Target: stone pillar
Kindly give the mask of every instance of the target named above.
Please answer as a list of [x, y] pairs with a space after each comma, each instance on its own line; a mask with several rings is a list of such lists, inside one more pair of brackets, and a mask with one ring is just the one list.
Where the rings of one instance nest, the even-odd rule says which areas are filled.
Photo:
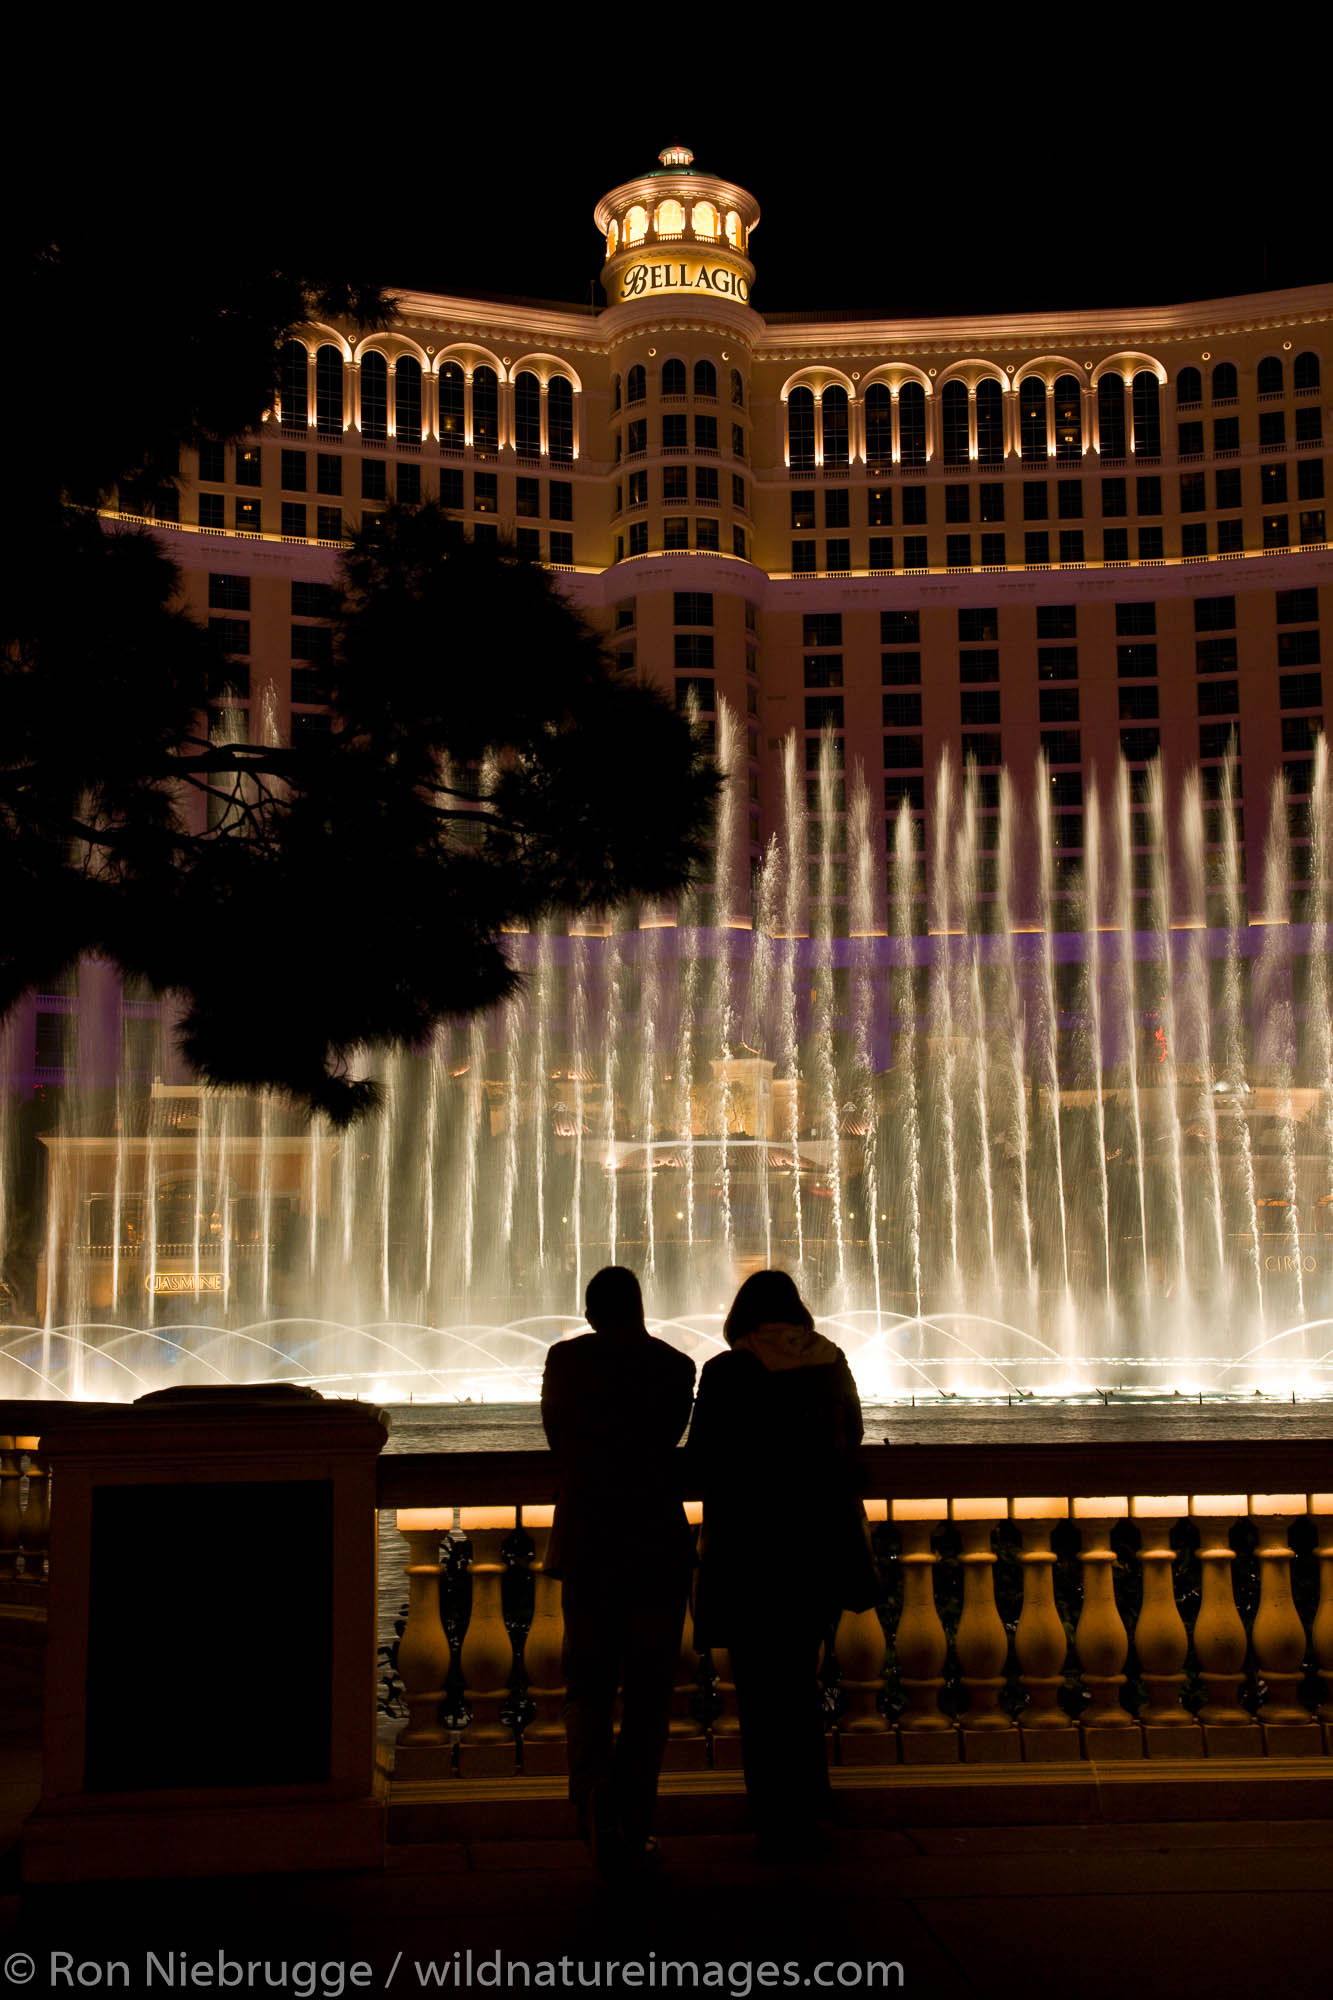
[[395, 1748], [395, 1776], [408, 1779], [445, 1777], [452, 1771], [452, 1741], [440, 1718], [451, 1651], [441, 1618], [440, 1538], [453, 1528], [453, 1508], [439, 1509], [398, 1509], [395, 1525], [408, 1541], [409, 1612], [398, 1650], [398, 1668], [409, 1709], [408, 1723], [400, 1730]]
[[473, 1546], [470, 1570], [472, 1589], [471, 1613], [460, 1651], [465, 1693], [473, 1715], [459, 1738], [459, 1775], [466, 1777], [511, 1775], [517, 1766], [514, 1730], [500, 1719], [500, 1710], [508, 1694], [513, 1655], [502, 1612], [501, 1589], [504, 1567], [501, 1558], [502, 1542], [517, 1524], [515, 1507], [463, 1507], [459, 1525]]
[[27, 1497], [22, 1516], [21, 1541], [25, 1579], [39, 1583], [43, 1575], [50, 1525], [50, 1481], [48, 1472], [39, 1459], [40, 1439], [36, 1436], [18, 1436], [15, 1441], [18, 1453], [27, 1456]]
[[1333, 1494], [1313, 1494], [1310, 1500], [1311, 1511], [1316, 1515], [1317, 1539], [1316, 1554], [1319, 1565], [1320, 1583], [1319, 1600], [1313, 1627], [1314, 1652], [1323, 1684], [1324, 1698], [1317, 1713], [1324, 1730], [1325, 1749], [1333, 1749]]
[[[707, 1768], [708, 1748], [705, 1732], [693, 1710], [701, 1655], [695, 1647], [691, 1604], [687, 1600], [683, 1620], [680, 1652], [673, 1691], [668, 1740], [662, 1768], [673, 1770], [698, 1770]], [[702, 1502], [686, 1502], [685, 1512], [691, 1527], [697, 1531], [702, 1519]]]
[[1119, 1701], [1128, 1651], [1128, 1636], [1114, 1599], [1115, 1554], [1110, 1543], [1111, 1526], [1128, 1512], [1127, 1496], [1091, 1496], [1074, 1498], [1072, 1509], [1082, 1535], [1083, 1606], [1075, 1631], [1075, 1644], [1084, 1683], [1092, 1698], [1079, 1720], [1085, 1755], [1091, 1758], [1140, 1756], [1143, 1747], [1133, 1719]]
[[567, 1772], [568, 1762], [564, 1707], [563, 1647], [564, 1635], [561, 1581], [544, 1570], [555, 1509], [548, 1504], [524, 1506], [521, 1521], [535, 1544], [533, 1564], [534, 1600], [533, 1615], [523, 1651], [529, 1694], [536, 1712], [523, 1733], [522, 1745], [524, 1775], [558, 1775]]
[[[836, 1628], [835, 1647], [846, 1705], [837, 1725], [840, 1762], [845, 1765], [880, 1765], [897, 1761], [897, 1741], [877, 1703], [883, 1691], [887, 1640], [877, 1608], [856, 1612], [844, 1610]], [[887, 1501], [871, 1500], [866, 1503], [867, 1516], [872, 1522], [887, 1520]]]
[[1020, 1741], [1013, 1721], [1000, 1706], [1009, 1641], [995, 1601], [992, 1535], [996, 1522], [1008, 1516], [1007, 1500], [1001, 1497], [953, 1501], [950, 1515], [962, 1538], [963, 1604], [955, 1642], [962, 1682], [970, 1697], [970, 1705], [962, 1719], [963, 1757], [970, 1762], [1019, 1761]]
[[1306, 1495], [1300, 1494], [1251, 1494], [1249, 1507], [1259, 1532], [1257, 1555], [1260, 1566], [1260, 1601], [1251, 1632], [1256, 1662], [1268, 1692], [1258, 1714], [1268, 1755], [1315, 1754], [1322, 1750], [1322, 1737], [1309, 1711], [1298, 1701], [1307, 1636], [1292, 1599], [1290, 1571], [1294, 1553], [1286, 1541], [1291, 1517], [1306, 1512]]
[[902, 1538], [903, 1607], [894, 1640], [900, 1682], [907, 1704], [899, 1722], [900, 1751], [904, 1763], [954, 1761], [958, 1755], [958, 1735], [952, 1720], [939, 1709], [938, 1697], [944, 1686], [947, 1639], [934, 1599], [933, 1574], [938, 1559], [930, 1547], [932, 1529], [948, 1515], [947, 1499], [895, 1500], [890, 1511]]
[[722, 1708], [714, 1717], [710, 1726], [712, 1767], [716, 1769], [739, 1769], [742, 1765], [740, 1726], [737, 1699], [729, 1652], [725, 1648], [712, 1647], [710, 1655], [715, 1676], [715, 1693], [722, 1703]]
[[1068, 1500], [1057, 1497], [1023, 1496], [1011, 1501], [1011, 1518], [1023, 1525], [1023, 1604], [1015, 1635], [1015, 1649], [1020, 1667], [1020, 1682], [1029, 1698], [1019, 1724], [1025, 1762], [1078, 1759], [1081, 1741], [1071, 1717], [1059, 1706], [1058, 1696], [1063, 1686], [1068, 1639], [1055, 1602], [1053, 1584], [1056, 1557], [1049, 1544], [1052, 1524], [1068, 1515]]
[[12, 1434], [0, 1436], [0, 1577], [11, 1577], [17, 1574], [23, 1514], [20, 1502], [20, 1470], [15, 1438]]
[[1232, 1576], [1234, 1556], [1228, 1537], [1229, 1524], [1247, 1511], [1246, 1495], [1191, 1495], [1190, 1515], [1198, 1524], [1200, 1536], [1201, 1600], [1194, 1631], [1194, 1647], [1207, 1700], [1199, 1715], [1208, 1756], [1256, 1754], [1262, 1749], [1261, 1732], [1236, 1697], [1244, 1674], [1247, 1645], [1246, 1633], [1235, 1603]]
[[1174, 1596], [1174, 1553], [1169, 1540], [1170, 1523], [1188, 1514], [1188, 1496], [1175, 1496], [1133, 1496], [1130, 1502], [1131, 1517], [1140, 1525], [1141, 1541], [1142, 1603], [1135, 1633], [1135, 1646], [1149, 1701], [1138, 1716], [1147, 1755], [1202, 1755], [1202, 1732], [1181, 1704], [1188, 1639]]

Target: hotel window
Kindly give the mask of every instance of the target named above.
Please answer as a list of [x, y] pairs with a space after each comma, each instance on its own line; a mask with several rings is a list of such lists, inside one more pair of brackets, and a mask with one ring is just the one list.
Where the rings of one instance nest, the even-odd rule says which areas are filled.
[[848, 526], [850, 521], [850, 494], [848, 488], [829, 488], [824, 493], [824, 524], [826, 528]]
[[804, 685], [808, 688], [821, 689], [834, 689], [843, 687], [843, 662], [841, 653], [817, 653], [804, 656], [803, 673]]
[[799, 386], [791, 392], [788, 403], [789, 466], [801, 470], [813, 469], [815, 464], [814, 394], [808, 387]]
[[198, 447], [199, 480], [219, 483], [226, 482], [225, 446], [212, 440], [204, 440]]
[[929, 567], [928, 544], [927, 536], [903, 536], [903, 563], [905, 568], [911, 570], [923, 570]]
[[365, 353], [360, 366], [361, 400], [361, 435], [375, 442], [387, 439], [388, 411], [388, 367], [386, 358], [382, 353], [373, 350]]
[[945, 487], [946, 505], [945, 514], [946, 522], [953, 523], [969, 522], [970, 518], [970, 488], [965, 484], [951, 484]]
[[893, 545], [893, 536], [870, 535], [868, 549], [869, 567], [873, 570], [892, 570], [894, 566]]
[[284, 491], [303, 492], [307, 491], [307, 453], [301, 450], [283, 449], [281, 455], [281, 486]]
[[337, 614], [339, 595], [332, 585], [320, 581], [295, 579], [291, 583], [291, 615], [296, 618], [331, 619]]
[[1134, 376], [1132, 387], [1132, 403], [1136, 456], [1158, 458], [1161, 452], [1160, 395], [1158, 378], [1153, 372], [1142, 370]]
[[1285, 444], [1285, 413], [1279, 410], [1273, 411], [1261, 412], [1259, 416], [1259, 444], [1261, 450], [1270, 450], [1283, 448]]
[[321, 505], [316, 508], [317, 528], [317, 536], [320, 541], [341, 541], [343, 537], [342, 512], [339, 507]]
[[740, 475], [732, 474], [731, 480], [732, 506], [740, 510], [748, 511], [747, 495], [744, 478]]
[[1299, 514], [1299, 537], [1302, 545], [1321, 544], [1326, 541], [1326, 526], [1324, 509], [1303, 511]]
[[284, 537], [305, 539], [307, 532], [307, 511], [305, 503], [283, 501], [281, 505], [281, 532]]
[[1224, 509], [1238, 508], [1242, 505], [1241, 488], [1241, 470], [1228, 468], [1214, 473], [1215, 491], [1215, 505], [1219, 510]]
[[308, 352], [302, 343], [293, 340], [285, 343], [280, 355], [280, 400], [281, 422], [285, 427], [304, 430], [308, 422], [308, 393], [309, 359]]
[[738, 524], [734, 524], [732, 528], [733, 555], [743, 559], [748, 559], [748, 553], [745, 528]]
[[965, 534], [949, 534], [946, 538], [946, 565], [951, 568], [971, 568], [971, 536]]
[[668, 550], [688, 548], [688, 536], [689, 522], [686, 516], [666, 516], [663, 521], [663, 547]]
[[1078, 674], [1078, 648], [1072, 645], [1038, 647], [1038, 678], [1042, 681], [1048, 681], [1076, 679]]
[[864, 412], [866, 428], [866, 461], [873, 466], [888, 466], [892, 461], [892, 399], [890, 390], [882, 383], [874, 383], [867, 389], [864, 400]]
[[1082, 457], [1082, 390], [1077, 378], [1066, 374], [1058, 378], [1054, 386], [1056, 455], [1059, 460], [1076, 460]]
[[1179, 503], [1181, 513], [1204, 511], [1207, 505], [1206, 484], [1206, 477], [1203, 471], [1179, 474]]
[[222, 529], [225, 524], [224, 512], [226, 500], [222, 494], [200, 493], [197, 497], [198, 525], [203, 528], [211, 528]]
[[1237, 641], [1233, 636], [1208, 640], [1196, 640], [1196, 671], [1202, 675], [1222, 672], [1235, 673], [1238, 664]]
[[710, 360], [700, 359], [694, 363], [693, 378], [693, 394], [699, 398], [716, 398], [717, 388], [717, 379], [716, 368]]
[[825, 467], [848, 465], [848, 403], [846, 391], [839, 385], [834, 384], [825, 389], [822, 400], [823, 436], [823, 462]]
[[927, 519], [927, 489], [923, 486], [910, 486], [902, 489], [902, 518], [904, 525], [926, 524]]
[[[717, 419], [710, 415], [695, 414], [694, 419], [694, 445], [696, 450], [716, 453], [718, 449], [718, 440]], [[664, 423], [672, 421], [665, 418]]]
[[1233, 715], [1238, 712], [1238, 682], [1234, 680], [1206, 680], [1196, 683], [1197, 712], [1202, 716]]
[[1276, 591], [1275, 596], [1275, 619], [1278, 624], [1316, 623], [1319, 615], [1317, 587], [1307, 587], [1298, 589]]
[[1280, 358], [1273, 356], [1266, 356], [1259, 361], [1256, 374], [1256, 385], [1259, 396], [1282, 395], [1284, 386], [1284, 367]]
[[927, 438], [925, 392], [921, 384], [909, 381], [900, 388], [898, 400], [901, 463], [905, 465], [924, 465], [927, 461]]
[[1300, 500], [1324, 498], [1324, 469], [1322, 459], [1304, 460], [1297, 466], [1297, 496]]
[[[993, 643], [998, 641], [998, 610], [993, 607], [968, 607], [959, 609], [957, 616], [957, 636], [960, 644], [979, 643]], [[915, 617], [920, 614], [908, 614]]]
[[439, 474], [440, 505], [447, 510], [461, 511], [464, 506], [464, 478], [462, 469], [457, 467], [442, 467]]
[[695, 546], [700, 549], [716, 551], [720, 548], [720, 530], [718, 520], [712, 517], [698, 517], [695, 524]]
[[1003, 522], [1005, 518], [1004, 485], [1000, 482], [984, 482], [978, 488], [979, 499], [978, 520], [983, 523]]
[[1208, 552], [1208, 531], [1206, 522], [1187, 522], [1182, 524], [1181, 533], [1181, 555], [1183, 559], [1196, 559], [1206, 556]]
[[612, 403], [612, 412], [619, 411], [622, 406], [622, 378], [618, 372], [613, 376]]
[[1293, 367], [1293, 386], [1297, 393], [1313, 391], [1320, 387], [1321, 375], [1319, 356], [1312, 351], [1304, 351], [1296, 357]]
[[337, 347], [327, 344], [317, 350], [315, 365], [316, 419], [318, 432], [326, 436], [341, 435], [344, 427], [344, 363], [342, 354]]
[[1124, 528], [1106, 528], [1103, 537], [1103, 559], [1108, 562], [1128, 561], [1128, 530]]
[[387, 466], [382, 459], [363, 458], [361, 462], [361, 495], [362, 499], [381, 500], [387, 499]]
[[627, 402], [631, 405], [644, 400], [646, 396], [646, 370], [642, 364], [634, 364], [628, 371], [626, 381], [626, 392]]
[[1322, 708], [1322, 673], [1310, 673], [1280, 676], [1279, 683], [1280, 707], [1289, 709]]
[[1126, 455], [1126, 424], [1124, 383], [1120, 376], [1112, 373], [1102, 376], [1098, 386], [1099, 455], [1104, 459], [1120, 459]]
[[715, 708], [715, 681], [710, 678], [677, 677], [675, 684], [676, 708], [685, 710], [694, 705], [702, 713], [712, 713]]
[[461, 368], [458, 364], [450, 362], [440, 366], [438, 381], [439, 407], [439, 433], [442, 446], [461, 447], [464, 440], [464, 380]]
[[886, 694], [882, 698], [882, 725], [887, 728], [903, 727], [920, 729], [922, 722], [922, 699], [919, 692]]
[[292, 624], [289, 629], [290, 657], [294, 661], [326, 673], [330, 672], [333, 664], [332, 631], [327, 625]]
[[210, 617], [208, 624], [210, 636], [220, 649], [228, 655], [248, 656], [251, 650], [249, 619], [229, 617]]
[[1287, 547], [1290, 543], [1288, 515], [1284, 514], [1270, 515], [1262, 517], [1262, 538], [1264, 547]]
[[815, 492], [811, 489], [795, 489], [790, 492], [790, 527], [795, 528], [812, 528], [816, 525], [815, 508]]
[[[1039, 689], [1039, 722], [1046, 724], [1076, 723], [1080, 720], [1079, 705], [1079, 690], [1075, 687], [1055, 687]], [[1138, 694], [1141, 690], [1121, 690], [1121, 695], [1132, 692]]]
[[481, 366], [474, 372], [472, 388], [472, 430], [474, 447], [490, 451], [498, 448], [498, 383], [495, 371], [488, 366]]
[[251, 607], [251, 581], [248, 576], [225, 573], [211, 573], [208, 582], [208, 603], [210, 608], [249, 611]]
[[514, 390], [515, 433], [514, 443], [519, 456], [534, 458], [540, 456], [540, 384], [536, 375], [529, 371], [522, 371], [516, 379]]
[[422, 440], [422, 378], [420, 365], [414, 358], [404, 356], [397, 361], [394, 371], [395, 397], [395, 436], [403, 444], [420, 444]]
[[998, 648], [979, 648], [959, 652], [959, 680], [963, 684], [998, 683], [1000, 675]]
[[[920, 735], [910, 736], [892, 736], [883, 738], [883, 762], [886, 770], [912, 769], [921, 767], [923, 762], [923, 743]], [[900, 781], [891, 783], [886, 780], [886, 797], [895, 809], [908, 788]]]
[[881, 672], [882, 684], [886, 686], [919, 686], [921, 677], [921, 666], [919, 650], [898, 652], [886, 652], [881, 655]]
[[[711, 627], [714, 623], [714, 598], [711, 592], [684, 592], [678, 591], [673, 594], [673, 624], [677, 626], [698, 627]], [[706, 643], [710, 665], [712, 658], [712, 642], [710, 638]]]
[[1023, 519], [1028, 520], [1046, 520], [1049, 514], [1048, 491], [1045, 481], [1026, 481], [1023, 485]]
[[1298, 717], [1283, 717], [1281, 721], [1281, 748], [1284, 753], [1310, 751], [1314, 748], [1316, 735], [1322, 733], [1322, 719], [1319, 715]]
[[1159, 475], [1149, 475], [1136, 478], [1136, 510], [1139, 516], [1160, 516], [1162, 512], [1162, 483]]
[[238, 530], [257, 533], [262, 531], [262, 515], [261, 502], [257, 500], [244, 499], [237, 495], [234, 504], [234, 524]]
[[491, 514], [496, 513], [498, 506], [498, 474], [476, 471], [473, 476], [473, 508], [475, 512]]
[[688, 446], [687, 417], [682, 414], [671, 414], [661, 418], [661, 442], [663, 451], [685, 451]]
[[1024, 563], [1029, 566], [1041, 566], [1049, 564], [1049, 534], [1045, 531], [1026, 531], [1024, 538]]
[[1083, 519], [1083, 489], [1081, 480], [1059, 480], [1057, 484], [1057, 518], [1079, 520]]
[[1138, 531], [1138, 561], [1158, 561], [1164, 559], [1164, 543], [1163, 530], [1159, 527], [1140, 527]]
[[804, 703], [805, 729], [809, 731], [822, 730], [829, 727], [842, 730], [844, 723], [844, 700], [841, 695], [826, 694], [806, 697]]
[[548, 485], [548, 515], [551, 520], [571, 521], [574, 517], [572, 482], [552, 480]]
[[515, 542], [518, 556], [537, 563], [541, 560], [541, 535], [539, 529], [520, 526], [515, 531]]
[[1200, 403], [1202, 399], [1202, 381], [1200, 369], [1192, 366], [1181, 369], [1177, 378], [1177, 407], [1191, 407]]
[[1037, 636], [1039, 640], [1072, 639], [1077, 637], [1077, 607], [1073, 605], [1037, 606], [1036, 621]]
[[1266, 507], [1285, 502], [1287, 498], [1287, 469], [1284, 463], [1265, 465], [1260, 467], [1260, 505]]
[[977, 461], [985, 466], [1002, 464], [1004, 454], [1003, 391], [999, 382], [989, 376], [977, 384], [975, 404], [977, 439]]
[[1019, 414], [1021, 458], [1025, 461], [1044, 461], [1047, 456], [1046, 390], [1043, 380], [1030, 376], [1019, 385]]
[[1156, 685], [1121, 686], [1118, 691], [1118, 718], [1123, 721], [1151, 721], [1159, 719], [1159, 692]]
[[1154, 678], [1158, 671], [1157, 648], [1153, 640], [1117, 645], [1117, 668], [1119, 677], [1132, 678]]
[[731, 452], [734, 457], [743, 460], [747, 457], [743, 425], [734, 423], [731, 427]]
[[1181, 458], [1203, 454], [1204, 449], [1204, 428], [1201, 420], [1193, 420], [1177, 424], [1177, 444], [1178, 454]]
[[731, 402], [734, 407], [743, 408], [745, 400], [743, 379], [739, 370], [733, 368], [730, 372], [730, 388]]
[[[626, 434], [626, 457], [642, 456], [647, 450], [647, 418], [637, 418], [628, 423]], [[677, 420], [683, 426], [683, 418]]]
[[648, 529], [646, 521], [631, 524], [629, 531], [629, 555], [634, 556], [648, 553]]
[[1158, 755], [1160, 748], [1160, 730], [1150, 727], [1134, 727], [1120, 730], [1121, 753], [1128, 762], [1147, 762]]
[[555, 375], [548, 384], [548, 455], [553, 462], [572, 463], [574, 453], [573, 385], [567, 377]]
[[1240, 444], [1239, 419], [1235, 417], [1214, 419], [1213, 438], [1214, 450], [1218, 453], [1239, 451]]
[[[662, 495], [664, 502], [684, 502], [688, 500], [688, 488], [689, 470], [687, 466], [677, 466], [662, 469]], [[630, 505], [647, 504], [647, 471], [630, 474], [629, 485]]]
[[999, 724], [1001, 720], [1001, 699], [998, 689], [971, 690], [965, 689], [960, 692], [960, 721], [963, 727], [982, 727]]
[[540, 480], [531, 477], [519, 476], [516, 480], [516, 516], [521, 519], [539, 518], [541, 510], [540, 505]]
[[843, 641], [842, 618], [841, 613], [807, 613], [803, 615], [802, 643], [807, 648], [841, 647]]
[[684, 361], [678, 358], [672, 358], [663, 363], [661, 374], [661, 392], [664, 397], [684, 396], [687, 388], [687, 373]]
[[1101, 480], [1101, 510], [1104, 518], [1117, 518], [1125, 516], [1128, 510], [1127, 495], [1127, 481], [1122, 477], [1106, 477]]
[[1004, 566], [1006, 562], [1006, 539], [1004, 533], [982, 533], [981, 540], [981, 561], [984, 566]]
[[958, 380], [945, 384], [941, 397], [942, 455], [945, 464], [966, 464], [969, 460], [968, 395], [966, 385]]
[[1234, 364], [1229, 362], [1220, 362], [1213, 367], [1211, 378], [1211, 394], [1214, 402], [1234, 399], [1237, 395], [1238, 385], [1237, 369]]
[[791, 547], [791, 569], [793, 573], [815, 572], [816, 566], [816, 545], [813, 539], [792, 540]]
[[259, 447], [237, 447], [235, 454], [235, 484], [249, 487], [258, 487], [262, 484], [261, 451]]
[[1217, 549], [1219, 553], [1244, 551], [1243, 521], [1239, 520], [1217, 522]]

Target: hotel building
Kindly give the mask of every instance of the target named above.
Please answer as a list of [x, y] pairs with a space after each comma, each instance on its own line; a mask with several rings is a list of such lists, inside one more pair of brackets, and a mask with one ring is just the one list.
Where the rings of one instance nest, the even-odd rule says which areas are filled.
[[[941, 756], [974, 768], [981, 854], [987, 855], [1001, 769], [1029, 796], [1044, 756], [1055, 896], [1083, 867], [1085, 788], [1126, 759], [1137, 804], [1150, 760], [1160, 757], [1168, 797], [1200, 765], [1208, 840], [1219, 838], [1224, 757], [1237, 745], [1234, 809], [1250, 884], [1260, 881], [1271, 783], [1283, 771], [1293, 801], [1307, 793], [1324, 712], [1320, 620], [1333, 614], [1333, 555], [1327, 542], [1325, 428], [1333, 412], [1333, 285], [1176, 306], [909, 321], [756, 307], [756, 199], [669, 147], [653, 170], [610, 191], [596, 206], [603, 307], [402, 291], [391, 330], [362, 337], [334, 324], [301, 327], [285, 347], [277, 403], [251, 438], [188, 455], [178, 491], [120, 507], [149, 517], [183, 576], [188, 607], [218, 630], [234, 663], [212, 718], [219, 732], [327, 730], [331, 599], [344, 537], [387, 502], [437, 498], [476, 536], [504, 536], [553, 570], [626, 668], [696, 706], [707, 729], [724, 701], [739, 719], [752, 868], [783, 813], [783, 742], [801, 742], [812, 812], [842, 813], [842, 786], [817, 786], [821, 733], [831, 730], [837, 767], [860, 766], [884, 820], [886, 865], [903, 799], [915, 817], [921, 891], [933, 867], [932, 780]], [[33, 998], [11, 1026], [13, 1082], [95, 1080], [120, 1039], [131, 1073], [163, 1068], [156, 1003], [125, 1000], [96, 968], [80, 975], [87, 992]], [[1303, 880], [1304, 823], [1291, 816], [1293, 881]], [[731, 913], [748, 919], [748, 887], [740, 870]]]

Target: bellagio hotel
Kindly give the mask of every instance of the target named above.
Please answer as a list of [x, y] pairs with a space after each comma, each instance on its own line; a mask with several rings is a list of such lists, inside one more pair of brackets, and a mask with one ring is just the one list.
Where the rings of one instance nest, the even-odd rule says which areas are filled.
[[362, 338], [333, 323], [301, 327], [283, 350], [279, 400], [255, 435], [187, 463], [179, 492], [140, 502], [183, 572], [190, 608], [217, 626], [233, 664], [214, 719], [219, 730], [327, 730], [330, 600], [343, 538], [388, 501], [436, 497], [477, 537], [504, 537], [551, 568], [628, 668], [698, 706], [705, 728], [723, 698], [743, 720], [751, 858], [757, 858], [782, 809], [781, 745], [794, 731], [811, 774], [830, 725], [839, 762], [860, 763], [886, 814], [886, 853], [902, 799], [922, 817], [918, 845], [930, 867], [930, 778], [943, 752], [974, 767], [982, 815], [995, 803], [1001, 762], [1030, 790], [1040, 747], [1049, 767], [1059, 871], [1080, 865], [1085, 784], [1122, 755], [1136, 771], [1160, 754], [1167, 788], [1195, 763], [1213, 800], [1234, 738], [1249, 880], [1259, 879], [1270, 779], [1284, 768], [1294, 798], [1307, 789], [1323, 708], [1320, 615], [1333, 616], [1333, 555], [1327, 542], [1325, 436], [1333, 361], [1333, 286], [1155, 307], [918, 320], [757, 309], [755, 197], [674, 149], [596, 205], [603, 307], [402, 291], [393, 329]]

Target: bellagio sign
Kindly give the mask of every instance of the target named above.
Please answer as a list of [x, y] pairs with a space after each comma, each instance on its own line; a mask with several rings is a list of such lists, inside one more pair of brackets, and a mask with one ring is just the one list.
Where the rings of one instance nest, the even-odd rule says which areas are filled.
[[620, 275], [620, 298], [622, 302], [664, 292], [677, 293], [692, 292], [726, 296], [747, 304], [749, 295], [748, 281], [741, 272], [727, 265], [699, 260], [684, 260], [669, 262], [637, 263], [627, 267]]

